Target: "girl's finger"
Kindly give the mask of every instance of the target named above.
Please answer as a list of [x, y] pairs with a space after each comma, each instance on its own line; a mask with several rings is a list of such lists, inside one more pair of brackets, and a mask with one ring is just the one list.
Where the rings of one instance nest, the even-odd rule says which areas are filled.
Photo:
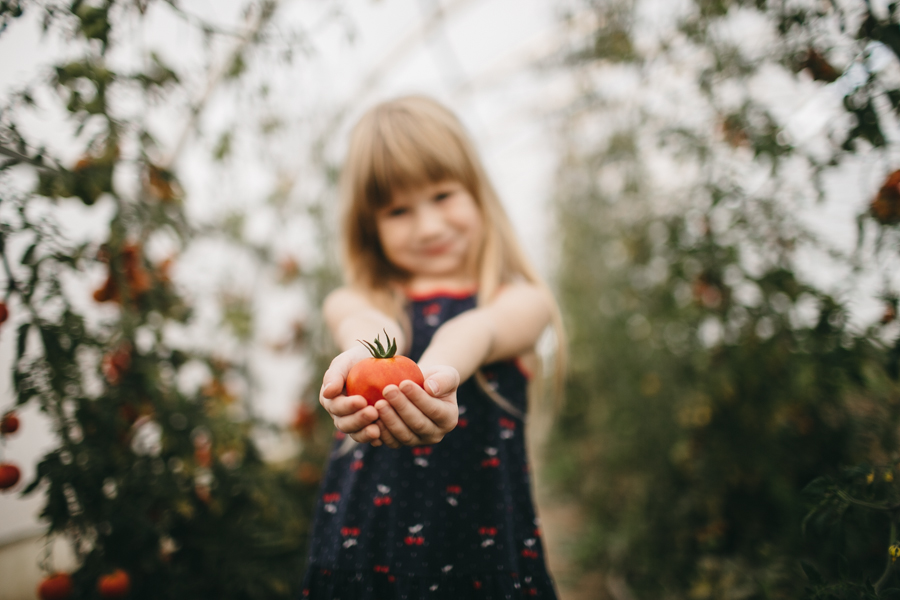
[[335, 426], [340, 430], [346, 433], [356, 432], [361, 430], [378, 419], [378, 411], [367, 406], [362, 409], [345, 416], [335, 416], [334, 419]]
[[340, 383], [337, 377], [331, 376], [329, 372], [327, 372], [323, 378], [323, 384], [320, 393], [323, 397], [330, 398], [334, 398], [341, 391], [343, 386]]
[[323, 398], [321, 402], [323, 406], [332, 416], [343, 417], [354, 414], [366, 408], [368, 404], [363, 396], [344, 396], [342, 395], [332, 399]]
[[361, 430], [347, 435], [359, 443], [369, 443], [379, 438], [380, 431], [377, 425], [373, 423]]
[[333, 397], [340, 393], [343, 389], [346, 378], [350, 368], [342, 361], [337, 357], [325, 372], [323, 376], [323, 385], [320, 392], [327, 397]]
[[460, 384], [458, 371], [449, 367], [433, 367], [426, 370], [424, 386], [425, 390], [431, 395], [435, 397], [441, 398], [455, 391]]
[[[375, 406], [379, 413], [379, 417], [382, 424], [396, 441], [403, 445], [412, 445], [418, 441], [415, 433], [410, 429], [405, 421], [397, 412], [388, 399], [377, 401]], [[403, 395], [396, 390], [397, 395]]]
[[[412, 402], [400, 388], [392, 385], [385, 388], [385, 398], [391, 405], [409, 429], [418, 436], [426, 436], [431, 434], [437, 429], [432, 420], [425, 416], [418, 406]], [[414, 383], [410, 383], [414, 393], [420, 394], [420, 403], [436, 402], [440, 401], [430, 397]]]
[[401, 445], [380, 420], [375, 423], [379, 425], [381, 432], [381, 436], [379, 441], [384, 444], [391, 448], [398, 449]]
[[439, 399], [430, 395], [413, 382], [407, 381], [401, 383], [400, 389], [406, 396], [419, 410], [424, 416], [439, 428], [444, 429], [452, 422], [454, 418], [458, 418], [458, 410], [455, 400], [455, 395]]

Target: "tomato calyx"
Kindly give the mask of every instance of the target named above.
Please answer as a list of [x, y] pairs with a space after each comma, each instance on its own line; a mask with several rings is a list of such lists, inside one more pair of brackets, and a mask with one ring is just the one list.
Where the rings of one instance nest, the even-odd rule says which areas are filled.
[[393, 358], [396, 354], [397, 350], [396, 337], [392, 340], [387, 333], [385, 328], [384, 330], [387, 348], [380, 342], [380, 333], [375, 339], [374, 344], [365, 340], [356, 340], [365, 345], [374, 358], [379, 359], [384, 359]]
[[371, 356], [361, 360], [354, 365], [347, 374], [345, 384], [347, 396], [363, 396], [369, 405], [373, 405], [379, 400], [383, 398], [383, 391], [385, 387], [392, 384], [399, 386], [404, 380], [411, 380], [420, 387], [424, 387], [424, 378], [421, 371], [414, 361], [397, 353], [397, 344], [396, 339], [391, 340], [385, 329], [386, 340], [385, 345], [381, 343], [380, 336], [375, 339], [374, 343], [359, 341], [367, 347]]

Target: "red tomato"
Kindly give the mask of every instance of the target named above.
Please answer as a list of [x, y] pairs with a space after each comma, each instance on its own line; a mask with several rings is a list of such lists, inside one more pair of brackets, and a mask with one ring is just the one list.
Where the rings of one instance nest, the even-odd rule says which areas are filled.
[[72, 580], [69, 574], [63, 573], [56, 573], [50, 575], [41, 581], [37, 589], [38, 597], [42, 600], [66, 600], [70, 598], [72, 594], [73, 588]]
[[21, 473], [18, 467], [10, 463], [0, 463], [0, 490], [6, 490], [15, 486], [21, 477]]
[[125, 598], [128, 594], [130, 590], [130, 578], [127, 572], [121, 569], [117, 569], [111, 573], [104, 575], [99, 578], [97, 587], [101, 597], [111, 599], [118, 599]]
[[366, 398], [369, 405], [374, 405], [378, 400], [383, 398], [382, 390], [388, 385], [393, 384], [399, 385], [403, 380], [410, 380], [424, 388], [424, 377], [416, 363], [407, 357], [396, 355], [396, 340], [390, 340], [385, 331], [387, 341], [391, 343], [386, 350], [377, 336], [374, 344], [367, 342], [363, 342], [372, 354], [372, 358], [366, 358], [355, 365], [348, 374], [346, 382], [347, 395], [360, 395]]
[[0, 434], [10, 434], [15, 432], [19, 429], [20, 422], [15, 412], [11, 411], [3, 415], [2, 419], [0, 419]]

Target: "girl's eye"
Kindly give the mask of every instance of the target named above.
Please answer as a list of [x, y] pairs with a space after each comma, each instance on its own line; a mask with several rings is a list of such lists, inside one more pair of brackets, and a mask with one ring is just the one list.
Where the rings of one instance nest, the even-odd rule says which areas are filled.
[[450, 197], [452, 193], [448, 192], [440, 192], [434, 196], [434, 200], [438, 202], [442, 201]]
[[404, 207], [398, 207], [393, 207], [388, 209], [386, 215], [389, 217], [398, 217], [403, 215], [408, 212], [408, 208]]

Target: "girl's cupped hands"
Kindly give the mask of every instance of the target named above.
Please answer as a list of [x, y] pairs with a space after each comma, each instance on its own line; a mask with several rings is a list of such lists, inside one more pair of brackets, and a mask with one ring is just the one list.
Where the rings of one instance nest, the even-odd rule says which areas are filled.
[[392, 447], [424, 445], [437, 443], [456, 426], [458, 419], [458, 410], [456, 394], [461, 379], [457, 370], [449, 366], [433, 366], [422, 369], [425, 380], [425, 389], [408, 380], [398, 385], [389, 385], [383, 390], [385, 399], [377, 401], [375, 406], [370, 406], [362, 396], [348, 396], [344, 394], [345, 379], [353, 365], [364, 357], [358, 351], [352, 350], [338, 355], [332, 362], [325, 374], [319, 396], [320, 403], [332, 417], [336, 428], [360, 443], [370, 443], [374, 446], [386, 445]]
[[375, 407], [379, 414], [380, 437], [378, 441], [392, 448], [398, 448], [402, 445], [409, 446], [427, 445], [439, 442], [450, 431], [456, 427], [458, 420], [457, 389], [460, 383], [460, 376], [455, 368], [443, 365], [424, 368], [425, 388], [420, 387], [410, 380], [404, 381], [398, 386], [389, 384], [384, 390], [384, 399], [376, 402]]

